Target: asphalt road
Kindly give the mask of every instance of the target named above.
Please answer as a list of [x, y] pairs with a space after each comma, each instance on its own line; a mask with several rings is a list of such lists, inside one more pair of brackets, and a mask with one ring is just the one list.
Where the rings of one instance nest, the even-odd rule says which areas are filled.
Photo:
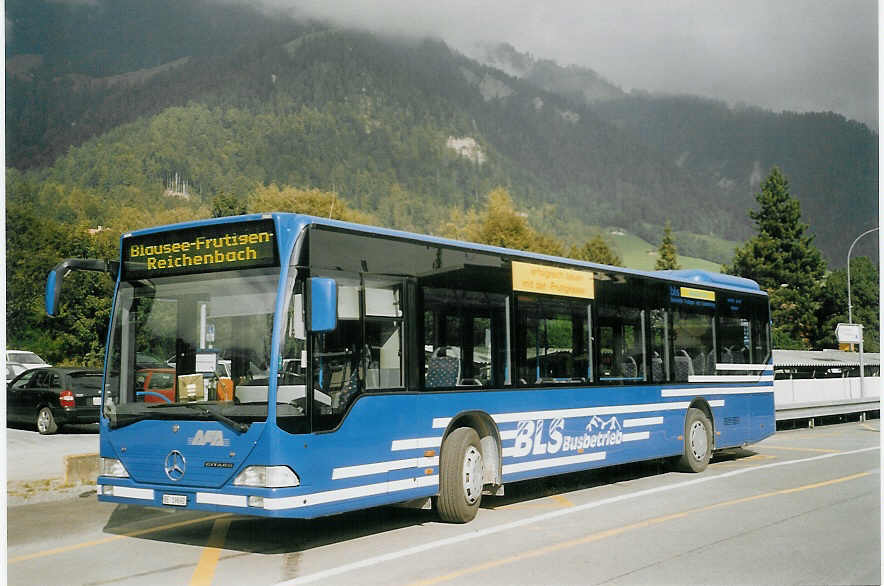
[[8, 512], [8, 583], [119, 584], [439, 584], [881, 584], [881, 480], [880, 420], [782, 432], [748, 449], [718, 454], [706, 472], [698, 475], [672, 472], [654, 462], [507, 485], [505, 497], [486, 498], [477, 518], [467, 526], [438, 523], [431, 511], [383, 508], [310, 521], [277, 520], [131, 507], [97, 502], [92, 491], [71, 499], [9, 507]]

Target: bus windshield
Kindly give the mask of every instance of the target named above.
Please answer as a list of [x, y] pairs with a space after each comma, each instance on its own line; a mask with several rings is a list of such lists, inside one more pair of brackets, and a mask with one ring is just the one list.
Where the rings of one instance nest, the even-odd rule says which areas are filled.
[[145, 419], [213, 419], [243, 431], [250, 422], [266, 420], [272, 328], [279, 275], [276, 267], [163, 277], [120, 283], [114, 313], [107, 374], [107, 390], [103, 408], [112, 428]]

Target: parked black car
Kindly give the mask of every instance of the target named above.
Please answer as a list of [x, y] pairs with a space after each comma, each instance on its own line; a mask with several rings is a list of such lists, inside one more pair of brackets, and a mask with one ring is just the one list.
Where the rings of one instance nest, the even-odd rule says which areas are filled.
[[101, 370], [67, 367], [47, 367], [28, 370], [17, 376], [7, 387], [7, 422], [16, 422], [35, 425], [40, 434], [54, 434], [63, 424], [98, 423], [99, 415], [102, 374]]

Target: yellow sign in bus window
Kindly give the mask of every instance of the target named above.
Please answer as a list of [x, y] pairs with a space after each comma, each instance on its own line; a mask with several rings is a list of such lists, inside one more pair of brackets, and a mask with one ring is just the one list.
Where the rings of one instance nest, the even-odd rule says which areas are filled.
[[680, 287], [680, 293], [681, 297], [695, 299], [710, 301], [715, 301], [715, 292], [711, 291], [687, 287]]
[[581, 271], [556, 267], [518, 262], [513, 261], [512, 266], [513, 289], [517, 291], [585, 298], [590, 299], [594, 298], [594, 277], [592, 271]]

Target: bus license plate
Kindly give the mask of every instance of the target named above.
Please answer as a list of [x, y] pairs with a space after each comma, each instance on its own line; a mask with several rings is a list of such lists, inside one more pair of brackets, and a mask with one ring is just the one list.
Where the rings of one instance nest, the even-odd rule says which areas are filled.
[[162, 502], [164, 505], [181, 506], [187, 506], [187, 495], [167, 494], [163, 494], [162, 498]]
[[100, 406], [101, 404], [101, 397], [99, 396], [97, 396], [92, 398], [92, 404], [95, 406]]

